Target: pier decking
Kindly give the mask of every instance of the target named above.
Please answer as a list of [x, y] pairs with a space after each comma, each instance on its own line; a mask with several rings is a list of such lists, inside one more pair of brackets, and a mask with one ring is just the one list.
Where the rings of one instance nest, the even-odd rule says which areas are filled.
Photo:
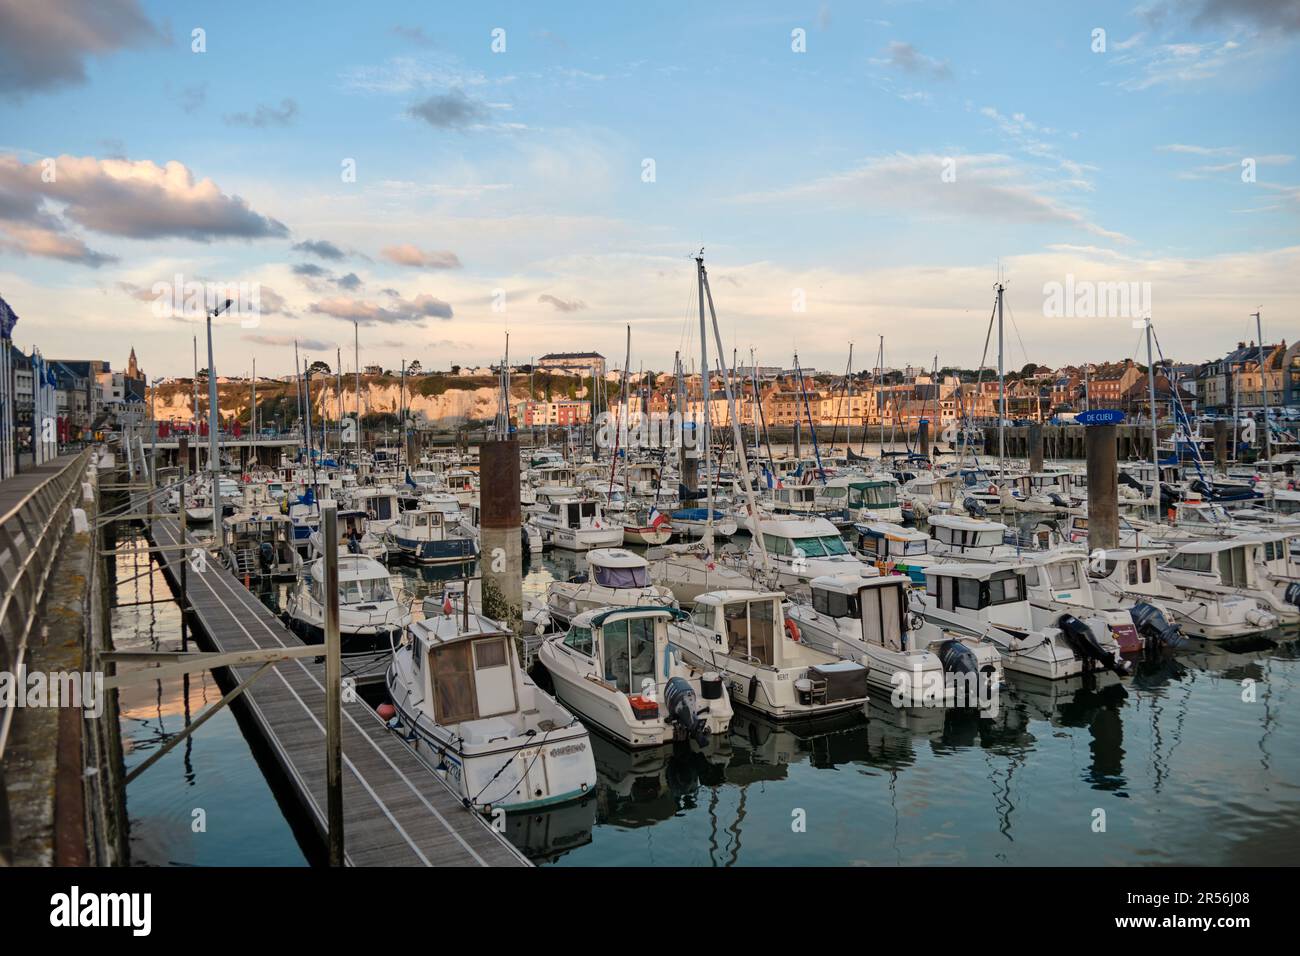
[[[464, 807], [459, 798], [361, 701], [343, 702], [343, 799], [346, 861], [351, 865], [528, 866], [530, 862], [478, 814]], [[323, 837], [327, 829], [324, 663], [301, 659], [278, 663], [242, 696], [246, 707]], [[202, 572], [189, 568], [186, 584], [196, 623], [216, 650], [225, 652], [295, 646], [300, 643], [258, 599], [213, 559]], [[180, 532], [175, 519], [158, 519], [151, 528], [156, 545], [176, 545]], [[179, 550], [162, 551], [159, 558], [174, 587], [179, 587]], [[256, 668], [231, 668], [242, 682]]]

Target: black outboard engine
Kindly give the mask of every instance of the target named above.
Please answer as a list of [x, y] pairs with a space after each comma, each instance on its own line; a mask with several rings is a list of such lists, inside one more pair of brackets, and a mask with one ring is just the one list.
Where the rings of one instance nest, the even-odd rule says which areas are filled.
[[275, 555], [275, 551], [270, 542], [264, 541], [260, 543], [258, 550], [259, 559], [263, 570], [268, 570], [273, 566]]
[[963, 507], [969, 515], [976, 517], [984, 517], [987, 513], [982, 503], [977, 499], [971, 496], [967, 496], [963, 501]]
[[1148, 647], [1153, 641], [1172, 648], [1181, 646], [1187, 642], [1178, 625], [1170, 624], [1159, 609], [1146, 602], [1138, 602], [1131, 608], [1129, 613], [1138, 632], [1148, 639]]
[[1285, 594], [1285, 602], [1300, 606], [1300, 582], [1288, 584]]
[[944, 672], [961, 675], [970, 674], [978, 674], [978, 662], [973, 650], [959, 640], [951, 639], [946, 641], [939, 647], [938, 654]]
[[676, 724], [686, 734], [693, 737], [702, 746], [708, 745], [709, 733], [705, 720], [698, 714], [699, 710], [696, 693], [685, 678], [677, 676], [669, 680], [665, 689], [665, 701], [670, 721]]
[[1049, 501], [1054, 505], [1061, 508], [1069, 508], [1071, 505], [1069, 500], [1059, 493], [1052, 492], [1048, 495]]
[[1057, 624], [1070, 647], [1077, 657], [1086, 662], [1092, 661], [1121, 675], [1129, 673], [1130, 667], [1126, 662], [1102, 648], [1088, 626], [1073, 615], [1063, 614], [1058, 620]]

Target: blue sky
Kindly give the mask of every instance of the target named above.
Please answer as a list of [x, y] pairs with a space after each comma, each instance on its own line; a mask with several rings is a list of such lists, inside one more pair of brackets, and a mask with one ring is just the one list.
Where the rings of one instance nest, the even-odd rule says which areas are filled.
[[[1008, 284], [1008, 363], [1098, 360], [1134, 354], [1139, 336], [1126, 319], [1062, 319], [1043, 315], [1044, 283], [1071, 276], [1099, 282], [1151, 282], [1152, 315], [1167, 353], [1196, 362], [1252, 336], [1246, 315], [1262, 306], [1267, 337], [1293, 337], [1300, 195], [1294, 113], [1300, 4], [1278, 0], [1082, 4], [917, 2], [777, 4], [278, 4], [141, 2], [18, 4], [0, 0], [0, 133], [0, 292], [22, 318], [16, 338], [52, 354], [123, 361], [131, 343], [152, 375], [187, 372], [193, 323], [154, 314], [147, 291], [170, 278], [260, 283], [264, 311], [256, 328], [218, 327], [218, 370], [289, 371], [294, 338], [322, 357], [352, 342], [352, 316], [362, 320], [363, 363], [482, 364], [499, 356], [508, 327], [515, 359], [555, 349], [599, 349], [621, 361], [624, 325], [633, 325], [633, 363], [664, 368], [678, 347], [695, 354], [691, 252], [704, 246], [726, 345], [757, 350], [760, 362], [842, 368], [852, 340], [859, 368], [884, 334], [889, 364], [978, 363], [999, 262]], [[33, 178], [49, 157], [62, 175], [46, 187]], [[334, 259], [293, 246], [310, 241], [331, 243]], [[206, 53], [191, 52], [192, 29], [205, 30]], [[341, 181], [343, 160], [356, 160], [356, 182]], [[1255, 182], [1242, 182], [1241, 160], [1254, 160]], [[792, 50], [793, 30], [805, 30], [805, 53]], [[496, 28], [505, 30], [505, 52], [491, 49]]]

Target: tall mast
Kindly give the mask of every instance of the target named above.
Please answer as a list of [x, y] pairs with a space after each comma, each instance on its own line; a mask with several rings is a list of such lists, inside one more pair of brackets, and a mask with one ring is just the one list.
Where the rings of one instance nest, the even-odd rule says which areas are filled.
[[299, 356], [297, 339], [294, 343], [295, 365], [295, 380], [299, 430], [300, 441], [304, 449], [308, 446], [308, 437], [304, 427], [306, 419], [304, 415], [302, 391], [302, 367]]
[[354, 359], [356, 383], [356, 449], [357, 461], [356, 466], [359, 473], [361, 466], [361, 371], [359, 363], [359, 336], [358, 323], [354, 319]]
[[1264, 413], [1264, 443], [1265, 455], [1268, 462], [1268, 471], [1269, 479], [1267, 489], [1267, 498], [1270, 507], [1276, 508], [1273, 480], [1273, 466], [1271, 450], [1270, 404], [1269, 404], [1261, 319], [1260, 310], [1252, 314], [1256, 321], [1257, 331], [1258, 354], [1261, 394]]
[[336, 359], [337, 419], [339, 443], [339, 462], [341, 468], [344, 450], [343, 431], [343, 396], [342, 391], [343, 373], [341, 357], [341, 347], [336, 345]]
[[256, 362], [255, 355], [252, 359], [252, 372], [250, 380], [251, 394], [250, 428], [249, 445], [249, 465], [252, 465], [255, 452], [255, 438], [257, 431], [256, 375]]
[[1005, 426], [1006, 414], [1005, 391], [1004, 354], [1003, 299], [1004, 286], [1000, 281], [997, 286], [998, 340], [999, 411], [998, 431], [999, 441], [999, 471], [1005, 471]]
[[223, 509], [220, 491], [219, 421], [217, 379], [214, 365], [211, 320], [231, 304], [228, 298], [225, 304], [208, 313], [207, 322], [209, 413], [209, 447], [213, 502], [213, 522], [218, 549], [224, 548], [225, 539], [224, 534]]
[[[735, 448], [738, 458], [739, 471], [743, 478], [743, 487], [750, 516], [754, 541], [759, 545], [764, 573], [769, 571], [769, 562], [761, 527], [759, 514], [750, 478], [743, 439], [730, 376], [724, 368], [723, 381], [728, 403], [728, 410], [732, 425]], [[702, 286], [707, 298], [717, 350], [721, 356], [723, 348], [717, 317], [701, 256], [699, 263], [699, 270]]]
[[705, 301], [703, 253], [702, 249], [696, 258], [698, 291], [701, 362], [700, 366], [702, 407], [704, 412], [703, 441], [703, 465], [707, 491], [706, 500], [706, 522], [703, 542], [708, 550], [712, 552], [713, 540], [713, 484], [709, 477], [710, 463], [710, 433], [709, 368], [707, 358], [707, 334], [705, 314]]
[[1152, 506], [1158, 519], [1159, 515], [1160, 485], [1160, 468], [1158, 446], [1158, 417], [1156, 407], [1155, 374], [1153, 356], [1153, 328], [1151, 319], [1148, 315], [1145, 325], [1148, 366], [1148, 394], [1151, 419], [1152, 461], [1153, 467]]

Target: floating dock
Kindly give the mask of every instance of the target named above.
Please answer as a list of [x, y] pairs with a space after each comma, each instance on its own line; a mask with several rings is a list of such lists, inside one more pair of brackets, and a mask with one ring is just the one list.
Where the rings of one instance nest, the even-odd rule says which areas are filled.
[[[360, 699], [343, 703], [343, 800], [346, 863], [357, 866], [527, 866], [531, 863], [478, 813], [465, 807], [459, 797]], [[242, 695], [244, 706], [324, 840], [327, 832], [325, 697], [325, 663], [298, 658], [277, 664]], [[301, 643], [255, 595], [241, 585], [229, 570], [210, 559], [205, 570], [188, 569], [186, 582], [193, 623], [216, 651], [229, 652], [297, 646]], [[167, 549], [159, 553], [160, 563], [178, 594], [182, 552], [174, 548], [180, 538], [177, 520], [156, 518], [152, 526], [153, 543]], [[241, 683], [257, 668], [230, 668]]]

